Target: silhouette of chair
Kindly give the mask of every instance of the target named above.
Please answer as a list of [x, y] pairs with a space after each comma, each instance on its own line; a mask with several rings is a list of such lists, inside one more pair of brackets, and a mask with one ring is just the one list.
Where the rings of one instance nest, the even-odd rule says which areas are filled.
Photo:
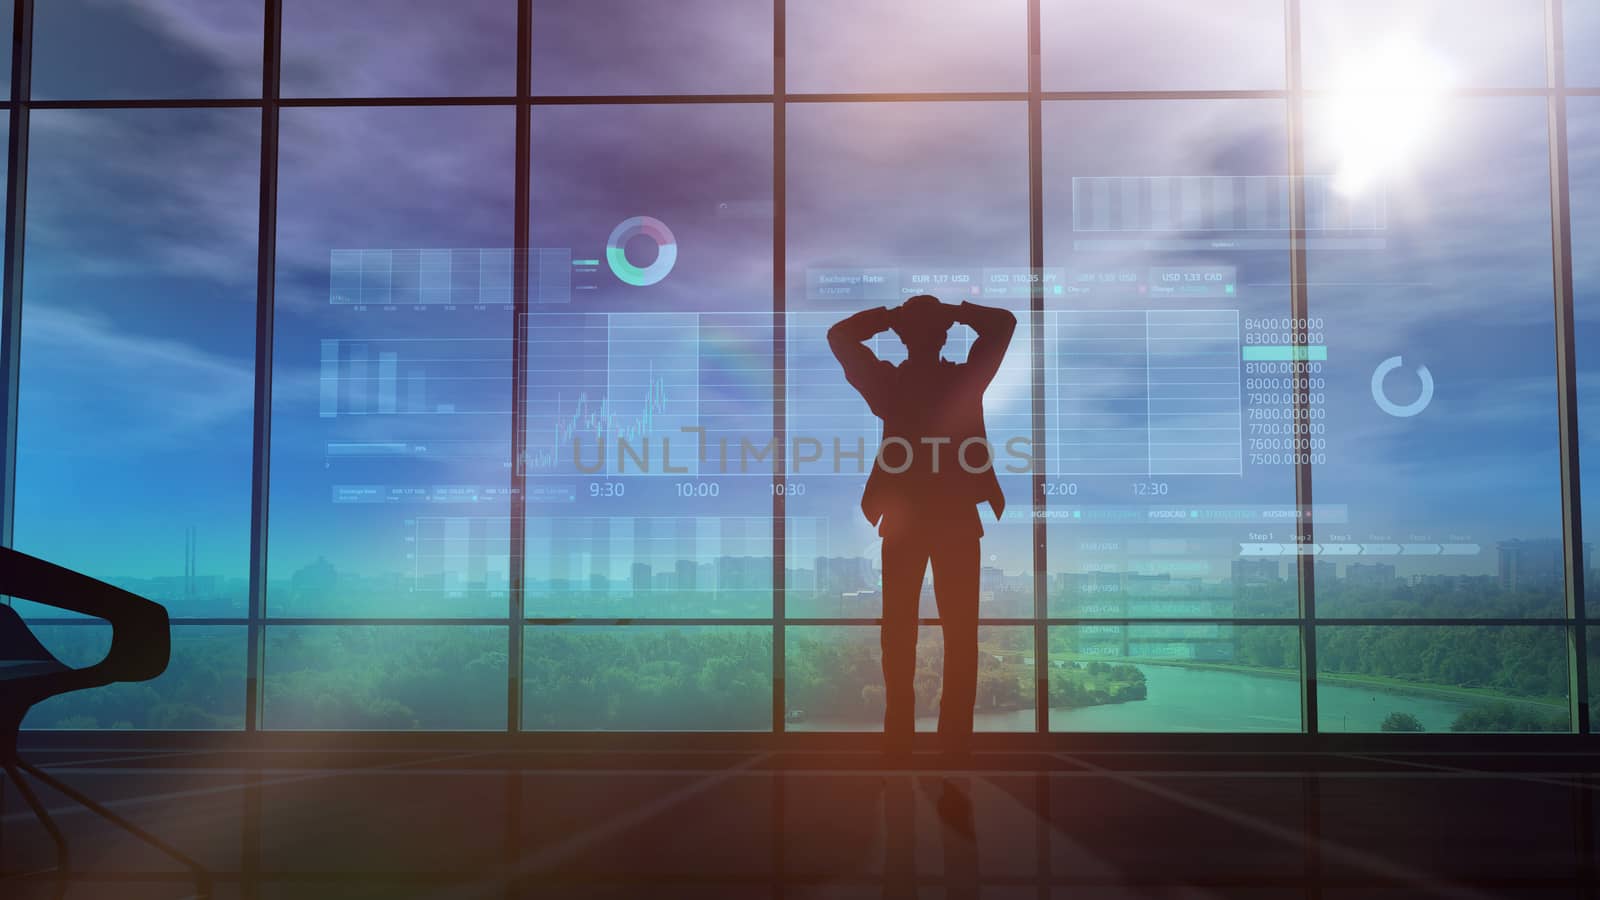
[[17, 745], [21, 722], [33, 705], [55, 696], [119, 682], [152, 680], [166, 669], [170, 655], [169, 615], [159, 604], [81, 574], [7, 548], [0, 548], [0, 594], [103, 619], [112, 625], [112, 643], [106, 658], [94, 665], [74, 669], [63, 664], [46, 649], [10, 605], [0, 605], [0, 763], [56, 846], [58, 872], [64, 887], [70, 874], [70, 853], [65, 837], [20, 773], [19, 769], [187, 867], [195, 876], [203, 896], [209, 895], [209, 874], [192, 859], [68, 785], [20, 759]]

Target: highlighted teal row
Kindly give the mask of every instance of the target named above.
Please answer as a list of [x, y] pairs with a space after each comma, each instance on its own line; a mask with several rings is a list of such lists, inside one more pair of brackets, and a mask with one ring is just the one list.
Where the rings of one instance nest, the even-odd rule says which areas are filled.
[[1247, 346], [1242, 349], [1244, 361], [1327, 361], [1327, 350], [1326, 345], [1306, 346], [1280, 345], [1278, 346]]

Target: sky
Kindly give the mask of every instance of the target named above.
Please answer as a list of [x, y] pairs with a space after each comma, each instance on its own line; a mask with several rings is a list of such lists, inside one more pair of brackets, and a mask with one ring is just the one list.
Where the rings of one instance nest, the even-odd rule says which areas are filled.
[[[673, 405], [693, 386], [699, 416], [742, 428], [771, 416], [772, 346], [773, 110], [763, 103], [539, 107], [532, 113], [531, 244], [600, 259], [612, 228], [634, 215], [662, 220], [677, 238], [677, 265], [658, 285], [630, 287], [600, 266], [566, 304], [539, 305], [519, 324], [503, 302], [389, 310], [331, 302], [332, 251], [509, 248], [514, 240], [515, 117], [510, 106], [284, 109], [281, 120], [268, 574], [280, 583], [319, 558], [367, 578], [427, 572], [426, 518], [504, 520], [510, 505], [487, 489], [473, 502], [334, 503], [338, 489], [496, 488], [510, 481], [510, 361], [516, 330], [651, 325], [661, 339], [636, 347], [645, 375], [606, 356], [580, 385], [530, 359], [529, 384], [569, 399], [610, 379], [665, 378]], [[244, 578], [248, 553], [260, 122], [256, 109], [36, 110], [32, 121], [16, 525], [17, 547], [108, 577], [179, 574], [185, 528], [198, 528], [201, 573]], [[1541, 98], [1382, 97], [1387, 114], [1355, 119], [1355, 136], [1411, 148], [1365, 187], [1385, 204], [1382, 250], [1311, 250], [1310, 314], [1325, 321], [1327, 446], [1313, 473], [1317, 502], [1346, 507], [1348, 541], [1479, 543], [1481, 556], [1397, 563], [1403, 574], [1493, 574], [1495, 541], [1560, 536], [1546, 120]], [[808, 269], [1027, 266], [1027, 119], [1023, 101], [910, 103], [789, 103], [785, 130], [787, 402], [793, 421], [840, 420], [846, 435], [871, 434], [819, 337], [826, 323], [875, 302], [809, 298]], [[1045, 265], [1072, 271], [1224, 266], [1236, 271], [1238, 295], [1192, 302], [1257, 318], [1288, 314], [1288, 255], [1281, 250], [1149, 250], [1127, 243], [1090, 250], [1072, 224], [1074, 176], [1281, 175], [1287, 171], [1284, 103], [1276, 100], [1047, 101], [1043, 114]], [[514, 3], [287, 0], [282, 92], [285, 97], [511, 96], [515, 91]], [[248, 98], [260, 94], [261, 4], [234, 0], [57, 0], [38, 9], [34, 85], [39, 98]], [[763, 93], [772, 89], [770, 7], [733, 0], [657, 4], [536, 2], [532, 89], [539, 94]], [[1025, 91], [1025, 3], [815, 2], [790, 4], [786, 80], [792, 92]], [[1048, 0], [1041, 6], [1045, 90], [1261, 89], [1283, 86], [1281, 3], [1253, 0], [1216, 4]], [[1391, 3], [1304, 2], [1306, 85], [1333, 90], [1406, 48], [1398, 73], [1464, 87], [1532, 87], [1544, 81], [1541, 3]], [[768, 477], [717, 478], [717, 496], [682, 496], [679, 478], [594, 479], [530, 477], [544, 492], [528, 514], [581, 527], [598, 518], [751, 520], [772, 509]], [[1600, 227], [1600, 104], [1576, 97], [1570, 107], [1581, 409], [1594, 411], [1600, 368], [1582, 348], [1600, 344], [1600, 260], [1588, 235]], [[1161, 483], [1161, 504], [1292, 505], [1291, 468], [1246, 462], [1240, 475], [1136, 478], [1052, 473], [1082, 508], [1144, 505], [1137, 485]], [[453, 412], [359, 415], [342, 393], [327, 416], [323, 361], [328, 342], [439, 379], [470, 378]], [[820, 475], [787, 501], [794, 568], [818, 556], [874, 556], [874, 531], [856, 509], [860, 479]], [[1249, 528], [1100, 528], [1051, 522], [1051, 571], [1075, 571], [1105, 561], [1095, 543], [1160, 538], [1191, 539], [1200, 567], [1172, 569], [1218, 580]], [[1397, 420], [1373, 403], [1369, 376], [1389, 356], [1429, 367], [1437, 393], [1420, 416]], [[1026, 322], [988, 399], [991, 436], [1028, 431], [1031, 332]], [[1332, 177], [1362, 152], [1333, 98], [1307, 102], [1306, 171]], [[1013, 518], [987, 524], [987, 563], [1017, 575], [1032, 568], [1027, 480], [1005, 480]], [[1059, 398], [1074, 349], [1051, 338], [1055, 312], [1184, 307], [1105, 294], [1046, 303], [1046, 385]], [[705, 529], [692, 545], [703, 561], [761, 546], [767, 531]], [[495, 603], [436, 595], [411, 599], [403, 614], [495, 615]], [[330, 458], [328, 444], [404, 444], [411, 459]], [[1600, 31], [1592, 4], [1571, 3], [1570, 44]], [[550, 577], [553, 550], [529, 544], [528, 577]], [[1571, 53], [1573, 81], [1600, 84], [1600, 67]], [[1600, 455], [1599, 409], [1582, 419], [1584, 446]], [[1398, 403], [1416, 392], [1397, 371], [1388, 383]], [[655, 249], [634, 241], [628, 257], [644, 265]], [[542, 406], [530, 429], [556, 429]], [[633, 547], [604, 564], [622, 573]], [[1281, 525], [1259, 541], [1293, 540]]]

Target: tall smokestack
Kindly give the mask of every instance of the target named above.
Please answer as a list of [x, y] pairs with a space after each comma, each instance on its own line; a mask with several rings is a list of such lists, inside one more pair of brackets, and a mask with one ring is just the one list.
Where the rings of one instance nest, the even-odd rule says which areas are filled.
[[185, 595], [192, 598], [195, 593], [195, 582], [197, 571], [197, 529], [193, 526], [188, 526], [185, 532], [185, 552], [184, 585]]

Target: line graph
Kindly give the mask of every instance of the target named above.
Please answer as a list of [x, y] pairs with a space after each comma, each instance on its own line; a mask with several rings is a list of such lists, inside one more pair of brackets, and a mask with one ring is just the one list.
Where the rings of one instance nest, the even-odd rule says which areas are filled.
[[654, 432], [655, 417], [668, 409], [668, 391], [665, 378], [656, 378], [651, 362], [641, 412], [630, 419], [617, 413], [609, 394], [597, 404], [592, 403], [587, 393], [580, 393], [571, 416], [563, 421], [559, 421], [560, 397], [557, 398], [558, 412], [557, 441], [564, 444], [580, 434], [591, 434], [598, 437], [608, 434], [630, 439], [644, 436]]
[[563, 399], [558, 391], [555, 399], [556, 411], [555, 435], [551, 446], [532, 448], [529, 452], [529, 468], [535, 473], [553, 471], [560, 464], [559, 448], [572, 446], [574, 439], [606, 444], [608, 436], [634, 443], [654, 433], [658, 416], [668, 412], [668, 389], [666, 380], [655, 376], [652, 362], [640, 411], [635, 414], [619, 413], [617, 407], [628, 406], [627, 402], [614, 403], [608, 392], [596, 402], [585, 392], [580, 392], [569, 416], [562, 409]]
[[[764, 313], [556, 313], [527, 315], [523, 326], [528, 348], [528, 376], [523, 408], [527, 430], [526, 473], [532, 476], [682, 474], [719, 474], [717, 445], [747, 440], [763, 446], [771, 433], [771, 321]], [[701, 460], [698, 436], [684, 429], [703, 429], [709, 458]], [[623, 456], [617, 443], [624, 442], [632, 456]]]

